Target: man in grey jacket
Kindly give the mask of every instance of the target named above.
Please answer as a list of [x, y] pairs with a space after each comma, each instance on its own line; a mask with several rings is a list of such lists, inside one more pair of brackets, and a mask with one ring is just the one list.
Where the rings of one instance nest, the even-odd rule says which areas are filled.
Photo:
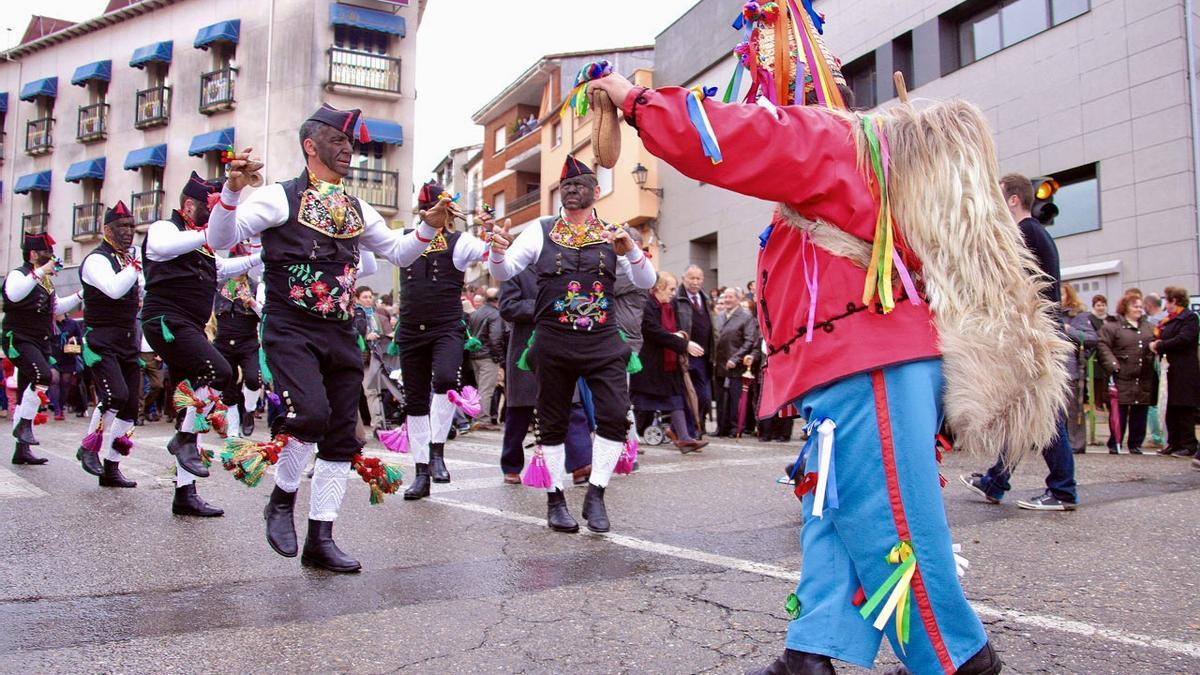
[[470, 353], [470, 362], [475, 375], [483, 408], [480, 414], [481, 429], [497, 430], [495, 418], [491, 416], [492, 400], [505, 359], [505, 326], [498, 307], [498, 290], [493, 287], [486, 290], [484, 303], [468, 317], [468, 327], [472, 335], [482, 343], [482, 347]]
[[717, 398], [717, 436], [736, 436], [740, 430], [736, 428], [739, 408], [742, 404], [742, 376], [745, 370], [742, 359], [751, 355], [759, 339], [756, 321], [750, 313], [740, 305], [735, 288], [727, 288], [721, 299], [721, 305], [716, 316], [716, 351], [714, 356]]

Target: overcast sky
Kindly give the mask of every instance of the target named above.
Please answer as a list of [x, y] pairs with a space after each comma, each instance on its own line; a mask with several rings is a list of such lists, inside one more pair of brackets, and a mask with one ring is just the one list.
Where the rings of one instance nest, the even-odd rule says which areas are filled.
[[[490, 100], [543, 54], [651, 44], [656, 36], [698, 0], [608, 0], [600, 4], [575, 0], [529, 0], [449, 2], [445, 0], [429, 0], [418, 38], [417, 88], [418, 94], [415, 128], [404, 136], [415, 144], [414, 183], [420, 185], [449, 149], [482, 141], [482, 129], [471, 122], [471, 114]], [[40, 0], [37, 4], [38, 14], [77, 21], [101, 14], [106, 0]], [[11, 10], [29, 3], [7, 2], [0, 24], [5, 30], [0, 40], [5, 48], [16, 45], [29, 21], [30, 14]]]

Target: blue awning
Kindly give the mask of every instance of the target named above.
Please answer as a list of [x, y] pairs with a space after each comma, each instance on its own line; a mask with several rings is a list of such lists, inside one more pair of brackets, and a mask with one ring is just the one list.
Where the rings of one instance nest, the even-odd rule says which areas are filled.
[[100, 158], [81, 161], [73, 164], [69, 167], [65, 177], [66, 182], [77, 183], [86, 178], [94, 179], [102, 181], [105, 176], [106, 164], [106, 158], [100, 156]]
[[8, 106], [8, 92], [0, 92], [0, 113], [7, 112]]
[[384, 12], [334, 3], [330, 5], [330, 18], [331, 24], [348, 26], [404, 37], [406, 33], [406, 25], [404, 17]]
[[200, 49], [206, 49], [213, 43], [222, 41], [237, 45], [239, 40], [240, 28], [240, 19], [224, 21], [201, 28], [198, 32], [194, 41], [194, 47]]
[[41, 96], [56, 97], [57, 89], [57, 77], [50, 77], [29, 82], [22, 86], [19, 97], [23, 101], [32, 101]]
[[81, 66], [76, 69], [71, 80], [72, 84], [78, 86], [84, 86], [91, 80], [105, 81], [106, 82], [111, 80], [111, 60], [103, 60]]
[[144, 46], [139, 48], [134, 52], [130, 62], [130, 66], [140, 68], [144, 68], [147, 63], [154, 62], [171, 63], [173, 52], [173, 41], [165, 41]]
[[42, 172], [27, 174], [18, 178], [14, 191], [15, 194], [24, 194], [34, 191], [38, 191], [49, 192], [51, 184], [51, 171], [47, 170]]
[[187, 153], [192, 156], [201, 156], [208, 152], [220, 150], [224, 150], [233, 145], [234, 141], [235, 132], [234, 128], [227, 128], [222, 130], [201, 134], [194, 136]]
[[[365, 124], [370, 137], [371, 141], [397, 145], [403, 145], [403, 130], [400, 124], [386, 120], [366, 118], [362, 118], [361, 124]], [[359, 138], [356, 133], [355, 138]]]
[[167, 144], [162, 144], [135, 150], [129, 152], [124, 163], [125, 170], [137, 170], [146, 166], [154, 166], [161, 167], [165, 166], [167, 150]]

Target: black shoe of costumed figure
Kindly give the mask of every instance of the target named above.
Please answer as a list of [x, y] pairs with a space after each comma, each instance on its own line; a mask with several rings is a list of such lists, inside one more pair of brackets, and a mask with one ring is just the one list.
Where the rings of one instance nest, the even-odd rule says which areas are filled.
[[555, 531], [571, 533], [577, 532], [579, 528], [577, 521], [572, 517], [567, 508], [564, 493], [560, 490], [555, 490], [548, 493], [547, 522], [549, 528]]
[[198, 477], [207, 477], [211, 474], [204, 465], [200, 455], [197, 434], [193, 433], [177, 432], [170, 441], [167, 447], [168, 452], [176, 457], [182, 467], [191, 474]]
[[100, 459], [99, 452], [92, 452], [81, 446], [77, 451], [76, 456], [85, 472], [98, 477], [103, 475], [103, 467]]
[[433, 482], [438, 483], [451, 483], [451, 478], [444, 460], [444, 443], [430, 443], [430, 472]]
[[287, 492], [276, 486], [273, 490], [268, 502], [264, 509], [264, 518], [266, 522], [266, 535], [268, 543], [275, 552], [284, 557], [295, 557], [298, 553], [298, 546], [294, 523], [294, 508], [296, 497], [296, 492]]
[[[1002, 670], [1002, 663], [998, 656], [992, 648], [990, 642], [985, 644], [983, 648], [956, 670], [956, 675], [999, 675]], [[884, 675], [912, 675], [911, 671], [903, 666], [885, 671]]]
[[411, 485], [404, 493], [404, 500], [418, 500], [429, 496], [430, 492], [430, 471], [429, 464], [417, 463], [416, 466], [415, 477]]
[[18, 441], [15, 446], [15, 450], [11, 460], [14, 465], [42, 465], [47, 463], [49, 459], [42, 457], [38, 457], [33, 454], [28, 444]]
[[118, 462], [114, 462], [106, 459], [103, 463], [102, 475], [98, 478], [100, 487], [129, 488], [137, 487], [137, 483], [124, 477], [120, 470]]
[[240, 425], [241, 437], [248, 438], [253, 434], [255, 427], [255, 419], [253, 410], [248, 412], [244, 413], [240, 419]]
[[834, 675], [836, 672], [833, 667], [831, 658], [827, 656], [787, 649], [784, 653], [768, 666], [747, 671], [745, 675]]
[[320, 521], [309, 519], [308, 524], [308, 532], [301, 559], [303, 565], [322, 568], [331, 571], [341, 573], [353, 573], [361, 570], [361, 564], [341, 551], [332, 538], [333, 521]]
[[19, 442], [29, 445], [40, 445], [40, 442], [33, 436], [33, 424], [31, 420], [27, 419], [22, 419], [14, 426], [12, 434]]
[[582, 511], [582, 515], [586, 521], [589, 530], [599, 533], [609, 532], [610, 524], [607, 514], [604, 499], [605, 488], [600, 487], [589, 483]]
[[223, 515], [223, 510], [212, 506], [198, 496], [195, 484], [190, 484], [176, 487], [175, 495], [171, 511], [176, 515], [203, 517], [218, 517]]

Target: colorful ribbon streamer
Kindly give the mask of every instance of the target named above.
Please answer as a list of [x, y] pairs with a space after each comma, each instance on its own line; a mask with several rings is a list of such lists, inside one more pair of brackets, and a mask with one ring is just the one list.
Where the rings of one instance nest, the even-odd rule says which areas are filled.
[[916, 557], [910, 541], [899, 541], [889, 552], [886, 557], [887, 562], [898, 566], [893, 572], [860, 609], [860, 615], [866, 620], [885, 598], [887, 598], [873, 625], [878, 630], [883, 630], [889, 618], [894, 614], [897, 640], [903, 653], [910, 636], [911, 582], [916, 570]]
[[884, 314], [891, 312], [895, 306], [891, 280], [894, 261], [898, 256], [894, 255], [894, 235], [890, 201], [888, 197], [888, 178], [885, 168], [889, 158], [885, 157], [886, 142], [880, 140], [883, 136], [882, 123], [877, 117], [864, 116], [863, 127], [868, 143], [871, 165], [879, 195], [879, 206], [871, 257], [866, 277], [862, 300], [863, 304], [870, 304], [877, 293]]
[[723, 161], [722, 154], [716, 136], [702, 104], [704, 98], [715, 95], [716, 88], [707, 88], [693, 87], [687, 99], [687, 103], [689, 119], [699, 135], [701, 143], [705, 156], [709, 158], [714, 165], [719, 164]]
[[584, 117], [589, 111], [589, 98], [587, 94], [587, 84], [592, 80], [609, 75], [613, 72], [612, 65], [604, 60], [589, 63], [582, 68], [577, 75], [575, 85], [569, 93], [560, 110], [560, 116], [566, 116], [569, 110], [574, 110], [577, 117]]
[[805, 341], [811, 343], [814, 338], [815, 320], [819, 291], [819, 273], [818, 269], [816, 245], [812, 243], [809, 231], [803, 230], [801, 240], [801, 257], [803, 265], [803, 277], [809, 296], [809, 303], [806, 327]]
[[827, 500], [830, 508], [838, 508], [838, 500], [834, 470], [833, 447], [836, 424], [828, 418], [824, 418], [819, 423], [816, 429], [816, 434], [819, 438], [818, 445], [818, 481], [815, 492], [812, 513], [815, 518], [823, 518], [824, 508]]

